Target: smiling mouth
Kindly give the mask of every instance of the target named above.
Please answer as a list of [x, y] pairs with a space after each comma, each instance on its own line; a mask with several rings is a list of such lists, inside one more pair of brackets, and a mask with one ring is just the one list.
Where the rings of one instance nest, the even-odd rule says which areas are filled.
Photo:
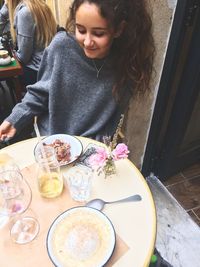
[[94, 48], [89, 48], [84, 46], [84, 49], [88, 51], [96, 51], [98, 49]]

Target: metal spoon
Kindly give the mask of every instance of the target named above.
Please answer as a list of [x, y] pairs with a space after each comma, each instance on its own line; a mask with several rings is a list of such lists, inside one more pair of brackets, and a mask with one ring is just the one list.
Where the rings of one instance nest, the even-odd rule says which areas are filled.
[[133, 195], [126, 198], [114, 201], [110, 201], [110, 202], [102, 200], [103, 199], [94, 199], [86, 203], [87, 208], [88, 207], [91, 207], [97, 209], [97, 210], [101, 210], [103, 209], [105, 204], [120, 203], [125, 202], [138, 201], [142, 200], [141, 196], [137, 194], [135, 195]]

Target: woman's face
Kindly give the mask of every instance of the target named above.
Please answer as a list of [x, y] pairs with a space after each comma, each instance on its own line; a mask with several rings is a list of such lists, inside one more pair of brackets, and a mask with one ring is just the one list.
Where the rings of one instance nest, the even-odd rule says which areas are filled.
[[115, 35], [113, 28], [111, 28], [107, 20], [102, 17], [99, 13], [99, 9], [95, 4], [91, 4], [85, 1], [78, 9], [76, 13], [76, 28], [75, 32], [76, 38], [78, 42], [84, 51], [86, 56], [90, 58], [103, 58], [108, 55]]

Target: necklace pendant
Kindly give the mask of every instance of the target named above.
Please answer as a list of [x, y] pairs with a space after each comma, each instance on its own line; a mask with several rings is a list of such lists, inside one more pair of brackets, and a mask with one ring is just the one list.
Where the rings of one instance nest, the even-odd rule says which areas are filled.
[[96, 64], [94, 59], [92, 59], [92, 62], [94, 67], [96, 71], [96, 75], [97, 79], [99, 78], [99, 74], [102, 69], [104, 66], [106, 62], [106, 60], [104, 60], [103, 64], [99, 67], [101, 68], [97, 68]]

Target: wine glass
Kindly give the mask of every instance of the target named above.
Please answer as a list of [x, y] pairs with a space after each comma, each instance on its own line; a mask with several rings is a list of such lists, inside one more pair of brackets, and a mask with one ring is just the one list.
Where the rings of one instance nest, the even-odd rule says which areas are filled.
[[[21, 172], [20, 171], [19, 166], [15, 163], [14, 159], [11, 157], [6, 153], [1, 153], [0, 156], [0, 173], [8, 170], [13, 170]], [[9, 219], [7, 215], [4, 215], [0, 213], [0, 228], [1, 228], [7, 223]]]
[[14, 159], [6, 153], [1, 153], [0, 156], [0, 172], [6, 171], [9, 170], [13, 170], [20, 171], [19, 167], [16, 163]]
[[0, 172], [0, 213], [7, 216], [11, 219], [11, 226], [10, 233], [11, 237], [15, 242], [19, 244], [23, 244], [27, 243], [31, 241], [35, 238], [39, 231], [39, 223], [35, 218], [27, 216], [21, 216], [29, 207], [32, 200], [32, 193], [31, 189], [29, 185], [20, 172], [15, 170], [9, 170]]

